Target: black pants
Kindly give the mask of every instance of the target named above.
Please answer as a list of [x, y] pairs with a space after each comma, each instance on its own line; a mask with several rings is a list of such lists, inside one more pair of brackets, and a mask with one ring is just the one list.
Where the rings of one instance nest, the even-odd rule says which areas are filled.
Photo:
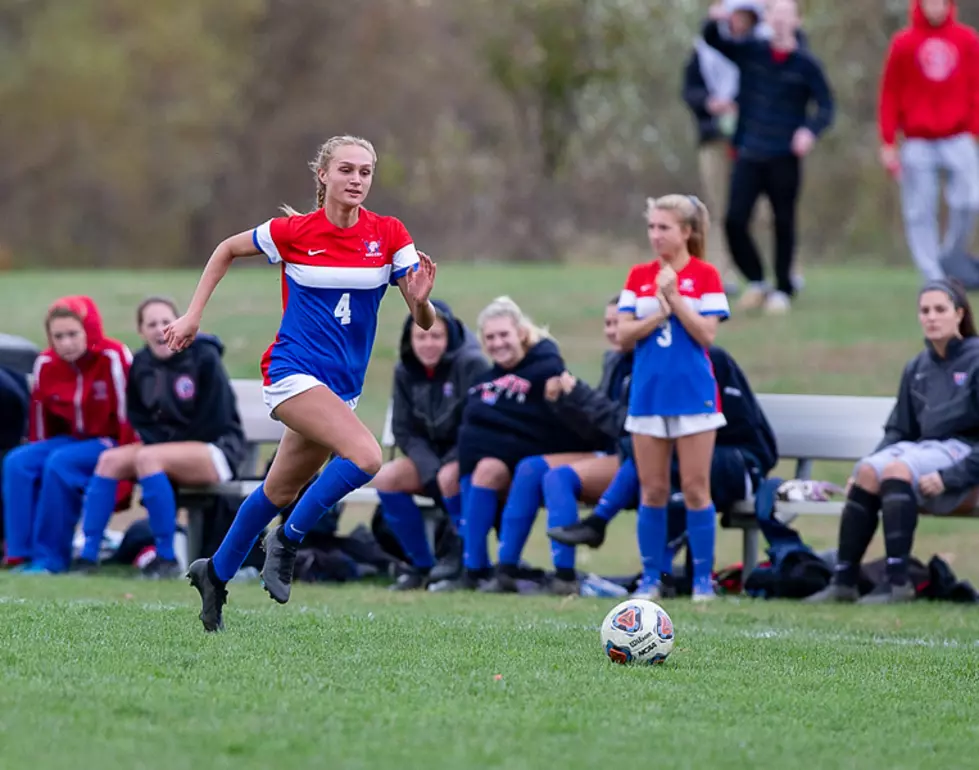
[[758, 198], [763, 194], [770, 200], [774, 219], [776, 289], [790, 296], [794, 293], [791, 276], [795, 251], [797, 203], [801, 185], [801, 164], [799, 158], [793, 155], [764, 160], [737, 158], [732, 172], [729, 203], [725, 226], [728, 244], [733, 260], [748, 281], [761, 283], [764, 279], [764, 270], [757, 247], [749, 232], [751, 217]]

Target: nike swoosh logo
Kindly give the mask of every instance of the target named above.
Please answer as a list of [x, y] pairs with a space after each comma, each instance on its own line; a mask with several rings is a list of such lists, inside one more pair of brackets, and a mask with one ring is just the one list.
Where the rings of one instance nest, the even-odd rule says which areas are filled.
[[317, 250], [307, 250], [308, 256], [314, 256], [325, 252], [325, 249], [321, 249]]

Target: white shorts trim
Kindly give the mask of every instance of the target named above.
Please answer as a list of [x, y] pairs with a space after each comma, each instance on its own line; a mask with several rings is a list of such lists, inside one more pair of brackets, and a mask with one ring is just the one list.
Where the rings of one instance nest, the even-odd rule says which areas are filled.
[[728, 423], [722, 412], [705, 414], [670, 416], [628, 416], [624, 428], [630, 433], [649, 436], [664, 439], [673, 439], [719, 429]]
[[[277, 419], [274, 414], [277, 407], [285, 401], [318, 386], [326, 386], [315, 377], [305, 374], [294, 374], [285, 377], [269, 385], [263, 386], [263, 399], [273, 419]], [[358, 397], [345, 402], [351, 409], [355, 409], [360, 398]]]
[[223, 483], [229, 481], [233, 478], [233, 472], [224, 453], [212, 442], [207, 445], [212, 461], [215, 470], [217, 474], [219, 483]]

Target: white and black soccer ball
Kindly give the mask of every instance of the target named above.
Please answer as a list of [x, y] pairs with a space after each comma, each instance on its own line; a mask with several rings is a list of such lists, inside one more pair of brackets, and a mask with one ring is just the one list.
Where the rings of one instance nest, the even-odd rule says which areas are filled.
[[607, 614], [601, 628], [601, 640], [605, 653], [612, 662], [623, 664], [662, 664], [674, 647], [674, 628], [671, 618], [661, 606], [651, 601], [639, 599], [629, 599], [617, 605]]

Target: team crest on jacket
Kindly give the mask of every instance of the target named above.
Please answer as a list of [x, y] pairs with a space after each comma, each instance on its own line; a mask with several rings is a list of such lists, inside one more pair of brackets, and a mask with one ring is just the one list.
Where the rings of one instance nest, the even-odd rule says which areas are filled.
[[956, 386], [960, 386], [964, 385], [967, 380], [967, 376], [968, 376], [966, 372], [953, 372], [953, 380]]
[[365, 258], [379, 258], [383, 256], [381, 248], [381, 239], [374, 239], [364, 241], [366, 251]]
[[174, 390], [178, 399], [186, 401], [194, 397], [196, 390], [196, 386], [194, 381], [190, 376], [183, 374], [176, 379], [174, 385]]
[[92, 388], [94, 400], [100, 401], [104, 401], [108, 399], [108, 386], [106, 382], [101, 380], [93, 382]]

